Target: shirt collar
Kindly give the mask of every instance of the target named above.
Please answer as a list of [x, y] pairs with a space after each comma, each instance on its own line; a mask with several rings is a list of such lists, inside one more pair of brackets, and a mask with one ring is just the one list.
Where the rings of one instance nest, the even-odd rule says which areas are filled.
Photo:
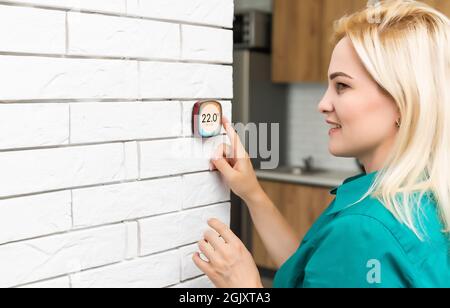
[[343, 210], [348, 207], [353, 203], [357, 201], [367, 192], [374, 180], [378, 171], [375, 171], [367, 174], [363, 173], [345, 179], [341, 185], [329, 191], [331, 194], [335, 194], [336, 196], [332, 206], [326, 214], [329, 215], [337, 213]]

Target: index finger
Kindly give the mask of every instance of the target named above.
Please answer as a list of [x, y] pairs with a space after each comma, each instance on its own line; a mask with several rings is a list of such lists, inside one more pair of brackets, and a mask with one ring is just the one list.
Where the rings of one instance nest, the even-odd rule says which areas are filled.
[[222, 118], [222, 123], [231, 142], [231, 146], [233, 153], [235, 156], [232, 158], [244, 158], [245, 156], [245, 149], [240, 140], [239, 136], [232, 126], [229, 120], [224, 116]]

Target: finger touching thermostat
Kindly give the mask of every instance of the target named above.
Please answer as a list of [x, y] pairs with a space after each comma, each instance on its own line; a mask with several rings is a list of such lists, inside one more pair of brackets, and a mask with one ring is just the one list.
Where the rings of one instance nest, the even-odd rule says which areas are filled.
[[206, 101], [200, 101], [196, 103], [193, 108], [192, 117], [192, 127], [194, 135], [198, 137], [207, 138], [219, 135], [221, 133], [222, 123], [222, 107], [220, 102], [212, 100], [208, 100]]

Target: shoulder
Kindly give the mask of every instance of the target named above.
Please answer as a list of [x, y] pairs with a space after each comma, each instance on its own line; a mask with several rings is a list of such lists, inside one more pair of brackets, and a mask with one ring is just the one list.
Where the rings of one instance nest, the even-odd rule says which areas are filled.
[[419, 238], [411, 229], [400, 221], [377, 199], [370, 197], [353, 206], [346, 209], [338, 214], [330, 225], [334, 232], [339, 232], [340, 229], [350, 228], [353, 237], [357, 237], [363, 234], [366, 239], [383, 240], [383, 243], [395, 243], [409, 259], [412, 263], [416, 263], [426, 258], [431, 253], [439, 252], [447, 246], [447, 240], [442, 232], [442, 228], [436, 204], [432, 198], [425, 194], [419, 203], [415, 205], [416, 210], [413, 215], [420, 233], [423, 234], [423, 238]]

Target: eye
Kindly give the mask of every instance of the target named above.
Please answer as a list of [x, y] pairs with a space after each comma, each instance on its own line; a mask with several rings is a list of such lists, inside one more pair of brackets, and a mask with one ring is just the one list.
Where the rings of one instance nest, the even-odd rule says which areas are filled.
[[349, 87], [349, 86], [343, 83], [338, 82], [337, 84], [336, 82], [336, 88], [337, 92], [339, 92]]

